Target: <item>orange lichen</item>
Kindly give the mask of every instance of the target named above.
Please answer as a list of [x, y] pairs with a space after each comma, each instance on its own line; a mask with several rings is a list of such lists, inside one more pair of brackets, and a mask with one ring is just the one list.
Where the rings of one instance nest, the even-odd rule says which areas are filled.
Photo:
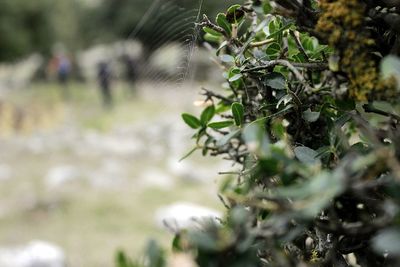
[[316, 30], [321, 34], [332, 47], [335, 47], [340, 57], [340, 70], [346, 73], [349, 79], [349, 96], [358, 100], [363, 101], [372, 96], [377, 96], [384, 97], [385, 94], [389, 95], [393, 95], [393, 88], [392, 83], [381, 81], [379, 77], [378, 62], [372, 57], [371, 52], [374, 48], [375, 42], [370, 36], [369, 32], [365, 29], [363, 20], [366, 16], [367, 10], [363, 1], [357, 0], [320, 0], [321, 15], [316, 26]]

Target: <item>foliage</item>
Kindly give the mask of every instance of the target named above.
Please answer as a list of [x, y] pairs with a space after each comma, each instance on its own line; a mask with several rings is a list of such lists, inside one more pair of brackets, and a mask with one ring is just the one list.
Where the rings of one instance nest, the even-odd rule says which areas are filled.
[[[56, 1], [46, 0], [25, 1], [21, 0], [1, 0], [0, 5], [0, 61], [12, 61], [36, 52], [49, 56], [54, 43], [62, 43], [72, 51], [95, 44], [130, 38], [137, 38], [144, 42], [149, 53], [167, 42], [191, 33], [195, 22], [200, 1], [170, 0], [166, 1], [128, 0], [99, 1], [97, 5], [89, 5], [83, 0]], [[202, 11], [208, 14], [213, 14], [217, 10], [226, 7], [235, 0], [227, 1], [205, 1]], [[149, 19], [144, 18], [153, 1], [157, 3]], [[140, 29], [139, 33], [134, 31], [136, 27]], [[140, 26], [143, 19], [146, 23]]]
[[83, 19], [88, 12], [80, 0], [61, 1], [41, 0], [30, 1], [20, 0], [4, 0], [0, 2], [0, 61], [14, 61], [33, 53], [40, 53], [45, 56], [50, 56], [53, 46], [58, 42], [62, 43], [71, 50], [75, 50], [82, 47], [84, 43], [81, 37], [87, 28]]
[[400, 266], [400, 121], [399, 90], [400, 38], [399, 31], [400, 1], [382, 1], [379, 6], [375, 1], [350, 0], [297, 1], [293, 0], [263, 1], [252, 0], [243, 5], [232, 6], [224, 13], [218, 14], [214, 23], [206, 17], [200, 24], [206, 33], [205, 39], [215, 44], [226, 81], [224, 94], [203, 90], [205, 108], [199, 117], [184, 113], [182, 118], [194, 131], [195, 149], [202, 151], [203, 155], [221, 156], [235, 164], [231, 173], [221, 184], [220, 193], [227, 210], [226, 217], [220, 221], [204, 223], [201, 230], [186, 230], [178, 232], [173, 243], [175, 251], [189, 253], [199, 266], [354, 266], [354, 261], [361, 266]]
[[[152, 1], [144, 0], [116, 0], [112, 1], [103, 1], [102, 4], [88, 11], [91, 15], [88, 16], [87, 26], [90, 36], [85, 37], [99, 41], [107, 41], [115, 39], [138, 38], [145, 43], [149, 53], [168, 41], [177, 39], [193, 32], [193, 28], [201, 1], [170, 0], [166, 1], [162, 1], [156, 0]], [[227, 7], [232, 0], [224, 1], [204, 1], [201, 11], [212, 15], [217, 10]], [[145, 14], [150, 10], [150, 17], [147, 19]], [[104, 30], [100, 32], [97, 30], [100, 26]], [[136, 33], [135, 28], [139, 25], [138, 30]], [[141, 25], [144, 19], [145, 23]], [[151, 9], [152, 5], [154, 9]]]
[[52, 44], [52, 38], [54, 33], [49, 20], [50, 15], [47, 0], [41, 0], [33, 2], [29, 1], [11, 0], [0, 1], [0, 61], [7, 60], [12, 60], [18, 57], [25, 55], [34, 51], [41, 52], [48, 51]]

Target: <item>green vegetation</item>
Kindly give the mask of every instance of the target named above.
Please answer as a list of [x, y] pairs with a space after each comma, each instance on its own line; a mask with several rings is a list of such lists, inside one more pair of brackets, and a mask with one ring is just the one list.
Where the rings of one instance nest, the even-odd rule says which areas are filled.
[[[181, 118], [194, 130], [195, 150], [201, 150], [203, 155], [222, 156], [236, 167], [220, 186], [221, 199], [227, 209], [226, 216], [219, 221], [204, 222], [202, 228], [178, 231], [173, 242], [173, 253], [188, 255], [187, 266], [212, 267], [305, 266], [400, 266], [400, 135], [399, 74], [400, 54], [398, 21], [400, 17], [400, 1], [352, 1], [332, 0], [323, 1], [303, 0], [260, 1], [254, 0], [241, 5], [234, 5], [216, 16], [215, 22], [205, 17], [200, 24], [206, 33], [205, 39], [215, 44], [226, 79], [224, 95], [204, 89], [206, 107], [198, 117], [185, 112]], [[147, 266], [151, 267], [178, 266], [164, 260], [165, 252], [151, 243], [144, 263], [130, 263], [123, 254], [119, 255], [117, 265], [121, 267]]]

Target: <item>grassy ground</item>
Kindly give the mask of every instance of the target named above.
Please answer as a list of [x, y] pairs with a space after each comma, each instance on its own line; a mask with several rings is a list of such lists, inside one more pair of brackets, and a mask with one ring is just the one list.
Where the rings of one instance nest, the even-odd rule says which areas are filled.
[[[176, 151], [173, 144], [190, 138], [190, 132], [175, 136], [172, 125], [179, 127], [179, 113], [189, 109], [198, 88], [187, 88], [139, 86], [133, 94], [127, 85], [115, 85], [115, 107], [108, 110], [103, 108], [95, 85], [70, 84], [68, 100], [63, 99], [59, 86], [52, 84], [36, 84], [27, 89], [8, 93], [2, 97], [2, 109], [0, 113], [0, 165], [7, 167], [10, 176], [0, 181], [0, 247], [24, 244], [35, 239], [53, 242], [65, 250], [70, 267], [112, 267], [115, 250], [122, 248], [132, 255], [139, 255], [147, 239], [153, 237], [168, 247], [171, 235], [164, 230], [157, 227], [154, 221], [154, 213], [157, 208], [178, 201], [188, 201], [215, 208], [222, 209], [216, 198], [216, 184], [206, 176], [205, 182], [191, 182], [175, 172], [170, 166], [182, 152], [182, 146]], [[55, 187], [49, 186], [46, 178], [52, 168], [66, 165], [71, 166], [80, 171], [77, 177]], [[148, 149], [129, 153], [97, 148], [104, 146], [104, 140], [120, 141], [119, 145], [123, 148], [125, 140], [134, 141]], [[173, 181], [172, 187], [145, 184], [145, 174], [155, 170], [152, 176], [164, 175]], [[216, 163], [195, 157], [189, 161], [216, 174]], [[93, 146], [88, 146], [88, 136], [96, 136]], [[96, 180], [103, 170], [109, 174], [102, 180]], [[107, 183], [99, 186], [98, 181]], [[15, 118], [20, 120], [17, 124]]]

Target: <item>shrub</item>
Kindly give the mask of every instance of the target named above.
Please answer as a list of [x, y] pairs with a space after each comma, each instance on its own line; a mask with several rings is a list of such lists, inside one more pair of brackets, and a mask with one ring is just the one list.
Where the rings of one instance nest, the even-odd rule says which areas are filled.
[[221, 199], [227, 208], [226, 217], [219, 222], [204, 223], [201, 230], [190, 230], [178, 232], [173, 242], [174, 251], [191, 254], [198, 266], [356, 266], [400, 266], [400, 118], [399, 114], [400, 44], [400, 1], [324, 0], [297, 0], [262, 1], [252, 0], [243, 5], [234, 5], [224, 13], [219, 13], [214, 23], [206, 17], [200, 24], [206, 33], [205, 39], [217, 46], [217, 54], [224, 68], [224, 94], [203, 89], [205, 108], [199, 117], [184, 113], [182, 118], [194, 130], [195, 150], [201, 150], [204, 155], [221, 156], [234, 164], [233, 170], [221, 184]]

